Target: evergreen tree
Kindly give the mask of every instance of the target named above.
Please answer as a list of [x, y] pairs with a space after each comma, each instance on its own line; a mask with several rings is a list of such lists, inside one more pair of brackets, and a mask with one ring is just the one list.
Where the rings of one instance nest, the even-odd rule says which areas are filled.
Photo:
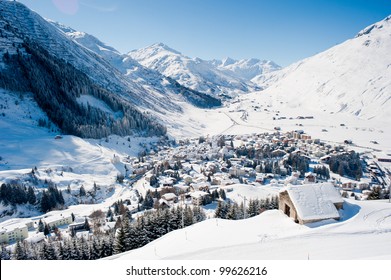
[[221, 199], [226, 200], [226, 194], [224, 189], [220, 189], [219, 191], [219, 195]]
[[49, 235], [50, 234], [50, 230], [48, 225], [45, 223], [44, 224], [44, 231], [43, 231], [45, 236]]
[[27, 199], [30, 204], [33, 205], [36, 203], [36, 196], [32, 187], [30, 185], [28, 188]]
[[99, 259], [99, 258], [101, 254], [101, 250], [100, 245], [97, 239], [95, 237], [89, 247], [90, 249], [89, 254], [89, 258], [90, 260], [94, 260]]
[[114, 254], [118, 254], [126, 251], [127, 244], [126, 243], [126, 232], [122, 226], [117, 230], [114, 243]]
[[49, 200], [49, 197], [46, 191], [44, 191], [42, 192], [41, 205], [41, 211], [45, 213], [51, 209], [51, 204]]
[[8, 251], [4, 245], [1, 245], [0, 261], [1, 260], [9, 260], [11, 259], [11, 255], [9, 251]]
[[58, 258], [54, 248], [52, 244], [53, 243], [49, 243], [45, 242], [43, 243], [41, 259], [46, 260], [57, 260]]
[[85, 218], [84, 224], [84, 228], [86, 231], [90, 231], [90, 226], [87, 218]]
[[22, 242], [18, 241], [17, 241], [14, 252], [13, 257], [14, 260], [26, 260], [27, 258], [26, 252], [24, 246]]
[[38, 225], [38, 231], [40, 232], [44, 232], [45, 226], [41, 219], [40, 218]]
[[239, 209], [237, 203], [232, 203], [228, 205], [230, 206], [229, 207], [227, 215], [227, 219], [233, 220], [237, 220], [238, 218], [238, 213]]
[[84, 187], [83, 184], [80, 188], [79, 192], [79, 196], [81, 197], [86, 195], [86, 192]]
[[224, 215], [223, 202], [219, 200], [218, 203], [218, 204], [215, 210], [215, 218], [224, 218]]
[[111, 207], [109, 207], [107, 213], [106, 214], [106, 218], [112, 218], [113, 216], [113, 210], [112, 212]]

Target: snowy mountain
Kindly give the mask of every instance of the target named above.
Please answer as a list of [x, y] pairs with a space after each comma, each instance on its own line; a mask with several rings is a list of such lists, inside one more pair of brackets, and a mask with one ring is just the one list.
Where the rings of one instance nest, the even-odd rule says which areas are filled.
[[[87, 33], [79, 31], [54, 21], [47, 20], [54, 26], [72, 40], [103, 58], [124, 75], [128, 81], [144, 88], [142, 89], [149, 93], [149, 98], [153, 99], [152, 106], [156, 107], [153, 109], [160, 111], [164, 108], [174, 112], [183, 110], [175, 103], [170, 101], [178, 99], [178, 93], [183, 99], [197, 107], [207, 108], [221, 105], [221, 101], [210, 96], [189, 89], [179, 85], [177, 82], [163, 75], [156, 71], [143, 66], [126, 54], [122, 54], [114, 48], [102, 42], [97, 38]], [[167, 100], [167, 94], [172, 94]]]
[[234, 75], [242, 79], [250, 80], [257, 76], [266, 74], [281, 69], [281, 67], [272, 61], [266, 60], [262, 60], [253, 58], [249, 59], [236, 60], [228, 57], [222, 60], [215, 60], [211, 61], [211, 64], [218, 68], [221, 71], [231, 75]]
[[344, 112], [355, 115], [361, 118], [369, 119], [373, 118], [385, 120], [390, 120], [391, 114], [389, 108], [391, 104], [391, 57], [389, 53], [391, 46], [391, 15], [385, 19], [364, 29], [354, 38], [314, 56], [298, 62], [279, 71], [256, 77], [252, 81], [263, 87], [269, 87], [264, 93], [270, 93], [283, 100], [292, 107], [304, 107], [332, 113], [339, 113]]
[[129, 52], [128, 55], [146, 67], [157, 71], [168, 77], [172, 78], [182, 85], [201, 92], [223, 96], [232, 96], [236, 94], [249, 92], [257, 88], [254, 84], [238, 76], [234, 72], [228, 71], [222, 71], [210, 62], [197, 58], [191, 58], [186, 56], [162, 43], [158, 43], [147, 47]]
[[[221, 105], [221, 101], [212, 97], [181, 86], [175, 81], [143, 67], [133, 60], [121, 54], [92, 36], [64, 26], [56, 25], [46, 20], [20, 3], [12, 1], [0, 1], [0, 27], [2, 31], [0, 35], [0, 87], [13, 91], [33, 92], [38, 105], [47, 113], [49, 118], [65, 133], [86, 137], [104, 137], [108, 134], [129, 135], [133, 130], [149, 134], [164, 134], [165, 128], [154, 119], [169, 112], [183, 112], [179, 103], [187, 102], [199, 107], [206, 108]], [[80, 95], [87, 95], [89, 100], [93, 98], [94, 102], [81, 103], [79, 99]], [[102, 110], [102, 106], [93, 106], [103, 102], [110, 112]]]

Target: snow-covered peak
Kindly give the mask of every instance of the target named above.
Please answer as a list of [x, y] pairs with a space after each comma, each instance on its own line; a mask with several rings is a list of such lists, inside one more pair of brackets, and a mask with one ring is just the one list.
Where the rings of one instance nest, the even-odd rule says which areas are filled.
[[256, 87], [249, 82], [236, 76], [232, 73], [227, 73], [218, 69], [211, 63], [200, 58], [191, 58], [186, 56], [162, 43], [158, 43], [150, 46], [129, 52], [128, 55], [147, 68], [155, 70], [166, 76], [172, 78], [182, 85], [198, 91], [210, 94], [225, 95], [233, 95], [248, 92]]
[[385, 19], [367, 27], [359, 32], [356, 36], [356, 38], [361, 36], [370, 34], [374, 32], [376, 33], [378, 31], [384, 29], [382, 28], [388, 29], [391, 24], [391, 15], [385, 18]]
[[281, 67], [272, 61], [268, 60], [262, 60], [254, 58], [238, 60], [235, 60], [231, 58], [226, 58], [219, 64], [217, 64], [218, 69], [227, 73], [231, 73], [236, 76], [246, 80], [250, 80], [259, 75], [261, 75], [275, 71], [281, 69]]
[[160, 51], [164, 50], [165, 51], [177, 54], [181, 54], [180, 52], [170, 47], [163, 43], [159, 42], [160, 43], [156, 43], [146, 48], [152, 49], [156, 49]]
[[231, 65], [237, 62], [237, 61], [229, 57], [228, 57], [224, 59], [223, 59], [221, 63], [221, 66], [224, 66], [222, 67], [226, 66]]
[[279, 71], [256, 77], [252, 81], [263, 87], [269, 87], [266, 92], [273, 94], [284, 100], [288, 107], [305, 107], [332, 113], [348, 113], [367, 119], [390, 120], [391, 114], [389, 108], [391, 104], [391, 57], [389, 53], [391, 49], [391, 20], [388, 16], [386, 19], [364, 29], [356, 37], [314, 56], [293, 64]]

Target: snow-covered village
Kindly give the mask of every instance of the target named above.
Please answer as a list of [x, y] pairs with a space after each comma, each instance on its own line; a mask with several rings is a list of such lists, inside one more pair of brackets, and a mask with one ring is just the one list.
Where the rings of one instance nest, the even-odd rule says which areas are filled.
[[121, 170], [109, 185], [101, 185], [94, 182], [81, 182], [73, 177], [73, 172], [63, 167], [59, 169], [41, 169], [34, 167], [29, 171], [3, 183], [0, 190], [2, 204], [6, 206], [2, 218], [16, 214], [21, 216], [40, 211], [47, 213], [32, 217], [11, 219], [1, 223], [1, 242], [10, 245], [2, 247], [3, 257], [22, 259], [94, 259], [106, 257], [141, 247], [168, 233], [208, 219], [240, 220], [254, 217], [266, 211], [279, 211], [299, 224], [334, 223], [346, 219], [346, 213], [356, 208], [354, 201], [389, 199], [390, 169], [391, 165], [388, 161], [368, 152], [356, 152], [351, 142], [335, 145], [313, 138], [302, 130], [283, 133], [278, 130], [271, 133], [244, 135], [224, 135], [155, 143], [135, 157], [114, 155], [110, 160]]
[[[246, 35], [242, 31], [254, 26], [246, 19], [263, 20], [258, 14], [234, 22], [220, 17], [231, 6], [222, 1], [204, 1], [208, 9], [200, 11], [190, 0], [179, 10], [189, 18], [206, 11], [214, 11], [210, 18], [185, 29], [187, 19], [166, 27], [167, 21], [178, 21], [176, 16], [153, 21], [164, 15], [172, 15], [174, 1], [154, 1], [160, 11], [147, 19], [155, 24], [141, 24], [149, 12], [129, 13], [146, 1], [129, 6], [131, 1], [110, 1], [122, 9], [98, 9], [88, 1], [16, 1], [0, 0], [0, 230], [1, 260], [352, 260], [391, 260], [391, 112], [391, 55], [391, 17], [379, 1], [370, 1], [365, 8], [368, 17], [364, 19], [361, 14], [352, 19], [339, 18], [340, 24], [326, 23], [335, 13], [319, 20], [313, 18], [300, 24], [294, 21], [270, 18]], [[189, 30], [203, 26], [200, 34], [211, 32], [221, 25], [228, 25], [208, 39], [188, 36]], [[247, 13], [268, 10], [264, 1], [244, 1]], [[72, 15], [61, 12], [70, 2], [76, 3]], [[278, 28], [282, 24], [290, 32], [269, 32], [269, 25]], [[298, 4], [304, 11], [308, 1], [294, 1], [296, 6], [286, 10], [288, 15]], [[237, 45], [225, 40], [240, 34], [244, 36]], [[116, 15], [106, 26], [101, 13]], [[135, 34], [130, 26], [153, 29]], [[133, 19], [137, 22], [117, 25], [111, 25], [114, 20], [128, 21]], [[311, 26], [330, 30], [310, 33]], [[117, 31], [126, 42], [115, 41]], [[261, 48], [274, 40], [268, 52]], [[288, 42], [290, 36], [271, 37], [289, 33], [295, 40]], [[317, 42], [321, 45], [306, 52]], [[139, 34], [151, 34], [147, 40]], [[246, 40], [266, 39], [251, 43]], [[258, 52], [250, 52], [253, 44]], [[96, 16], [89, 21], [90, 12]], [[172, 35], [186, 42], [176, 41]]]

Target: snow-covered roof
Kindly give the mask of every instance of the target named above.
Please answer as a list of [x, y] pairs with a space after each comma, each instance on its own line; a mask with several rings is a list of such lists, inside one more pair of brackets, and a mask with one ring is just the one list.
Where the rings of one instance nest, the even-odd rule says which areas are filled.
[[18, 219], [11, 219], [7, 221], [0, 224], [0, 233], [5, 232], [3, 233], [13, 231], [17, 229], [20, 229], [27, 228], [27, 227], [25, 223], [26, 222], [22, 222]]
[[58, 215], [48, 216], [43, 219], [44, 222], [49, 223], [55, 222], [65, 219], [70, 219], [71, 217], [71, 215], [66, 215], [64, 216], [62, 214]]
[[343, 203], [343, 199], [338, 191], [331, 183], [327, 182], [328, 183], [315, 184], [311, 184], [295, 186], [291, 185], [286, 188], [291, 200], [294, 205], [299, 216], [303, 220], [318, 220], [336, 218], [340, 217], [334, 203]]
[[198, 198], [208, 195], [208, 193], [203, 191], [196, 191], [194, 192], [193, 192], [189, 195], [193, 198]]
[[32, 243], [37, 243], [43, 240], [44, 240], [45, 236], [43, 232], [39, 232], [35, 234], [30, 236], [23, 241], [27, 242]]
[[163, 195], [162, 194], [162, 198], [164, 198], [166, 200], [172, 200], [178, 197], [173, 193], [167, 193]]

